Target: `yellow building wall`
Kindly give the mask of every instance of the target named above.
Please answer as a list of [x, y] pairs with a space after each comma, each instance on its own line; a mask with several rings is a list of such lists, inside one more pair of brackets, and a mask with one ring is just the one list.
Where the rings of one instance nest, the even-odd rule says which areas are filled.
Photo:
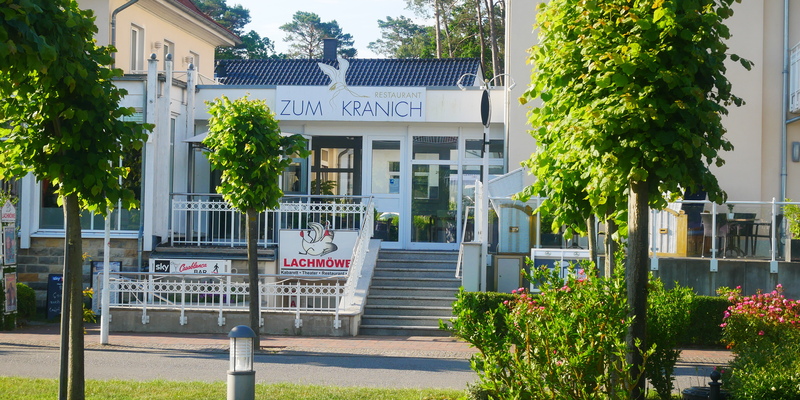
[[[231, 34], [222, 32], [220, 28], [211, 26], [200, 16], [176, 6], [173, 2], [162, 0], [141, 0], [116, 14], [116, 47], [115, 66], [122, 69], [127, 74], [145, 73], [146, 61], [153, 52], [159, 61], [159, 69], [163, 69], [165, 43], [175, 44], [170, 52], [173, 56], [173, 68], [177, 71], [188, 69], [188, 65], [192, 61], [199, 74], [209, 78], [213, 77], [215, 46], [234, 44]], [[113, 11], [127, 2], [123, 0], [78, 0], [83, 9], [89, 8], [95, 11], [98, 30], [97, 40], [100, 45], [111, 44], [112, 36], [111, 18]], [[132, 69], [132, 28], [138, 29], [143, 35], [139, 41], [141, 47], [137, 53], [141, 60], [141, 70]]]

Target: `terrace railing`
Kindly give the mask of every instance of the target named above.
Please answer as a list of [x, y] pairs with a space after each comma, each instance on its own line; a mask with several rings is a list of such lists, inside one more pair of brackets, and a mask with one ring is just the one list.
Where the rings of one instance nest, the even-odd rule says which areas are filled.
[[[295, 328], [302, 327], [301, 313], [325, 313], [334, 315], [333, 327], [341, 328], [340, 313], [357, 304], [357, 288], [373, 231], [374, 206], [371, 198], [363, 197], [345, 199], [326, 196], [298, 196], [284, 199], [279, 209], [261, 214], [258, 239], [262, 245], [275, 242], [279, 229], [304, 229], [310, 221], [321, 223], [332, 229], [360, 230], [351, 256], [350, 267], [346, 275], [329, 276], [287, 275], [261, 275], [258, 303], [261, 311], [295, 312]], [[218, 325], [225, 325], [225, 313], [247, 311], [252, 300], [245, 274], [177, 274], [114, 272], [108, 284], [110, 307], [142, 309], [142, 324], [149, 323], [148, 309], [171, 309], [179, 311], [179, 321], [182, 325], [187, 323], [186, 313], [195, 310], [218, 312]], [[244, 245], [244, 238], [239, 230], [243, 221], [243, 215], [232, 208], [217, 195], [176, 194], [177, 199], [173, 199], [173, 222], [187, 227], [185, 232], [193, 232], [191, 241], [182, 240], [180, 235], [171, 237], [173, 244], [210, 245]], [[99, 310], [103, 283], [98, 274], [94, 281], [99, 295], [94, 297], [94, 309]], [[212, 229], [214, 225], [223, 226], [218, 230]]]
[[[218, 194], [188, 193], [173, 193], [171, 199], [170, 242], [173, 246], [228, 246], [233, 247], [246, 245], [245, 215], [231, 206]], [[277, 210], [269, 210], [260, 214], [258, 225], [258, 240], [259, 246], [265, 247], [279, 243], [278, 234], [281, 229], [307, 229], [309, 222], [318, 222], [333, 230], [356, 230], [360, 229], [367, 213], [369, 198], [357, 196], [344, 197], [336, 196], [285, 196]]]
[[[181, 325], [187, 324], [186, 312], [194, 311], [218, 311], [217, 323], [221, 326], [225, 324], [225, 313], [249, 311], [250, 298], [249, 285], [245, 280], [248, 274], [211, 274], [207, 275], [189, 274], [123, 273], [116, 272], [109, 282], [110, 298], [109, 306], [115, 308], [133, 308], [142, 310], [142, 324], [149, 323], [148, 309], [171, 309], [179, 312], [178, 317]], [[322, 277], [267, 275], [260, 275], [261, 281], [259, 285], [260, 311], [279, 311], [295, 313], [295, 326], [299, 328], [302, 324], [301, 313], [327, 313], [335, 315], [334, 327], [341, 327], [339, 313], [345, 291], [345, 276]], [[94, 296], [94, 306], [97, 311], [100, 307], [99, 296]], [[94, 286], [104, 291], [102, 280], [98, 279]]]

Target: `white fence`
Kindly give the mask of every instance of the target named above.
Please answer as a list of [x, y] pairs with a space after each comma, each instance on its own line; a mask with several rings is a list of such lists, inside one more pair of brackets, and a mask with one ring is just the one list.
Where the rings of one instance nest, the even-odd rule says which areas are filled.
[[[359, 229], [359, 235], [353, 250], [348, 275], [334, 276], [308, 276], [260, 275], [258, 304], [261, 311], [295, 312], [295, 328], [302, 327], [301, 313], [325, 313], [334, 315], [333, 328], [341, 328], [340, 313], [357, 304], [356, 286], [360, 278], [373, 230], [374, 205], [370, 198], [362, 198], [368, 200], [363, 203], [321, 203], [299, 202], [282, 204], [280, 210], [265, 214], [280, 222], [279, 229], [302, 228], [310, 221], [326, 223], [333, 229]], [[187, 324], [186, 311], [201, 310], [218, 312], [218, 325], [225, 325], [225, 313], [248, 311], [252, 299], [246, 279], [248, 274], [172, 274], [125, 272], [112, 272], [108, 285], [109, 295], [109, 306], [115, 308], [134, 308], [143, 310], [141, 320], [143, 324], [149, 323], [148, 309], [171, 309], [179, 311], [179, 321], [181, 325]], [[94, 285], [98, 290], [93, 299], [93, 310], [100, 310], [102, 293], [105, 289], [100, 275], [96, 275]], [[224, 210], [224, 206], [207, 209]], [[210, 211], [205, 217], [214, 217]], [[204, 201], [195, 201], [196, 206]]]
[[[181, 325], [187, 324], [186, 312], [202, 310], [218, 311], [218, 325], [225, 325], [225, 313], [248, 311], [251, 299], [248, 283], [244, 281], [246, 274], [217, 274], [213, 275], [183, 274], [162, 275], [151, 273], [115, 273], [116, 276], [109, 281], [110, 299], [109, 306], [113, 308], [134, 308], [142, 310], [142, 324], [149, 323], [148, 309], [170, 309], [179, 311], [179, 321]], [[328, 277], [317, 279], [313, 277], [293, 277], [269, 275], [261, 275], [259, 305], [261, 311], [277, 311], [292, 312], [296, 313], [295, 326], [299, 328], [302, 324], [301, 313], [313, 312], [335, 314], [334, 328], [341, 327], [338, 317], [347, 285], [344, 277]], [[104, 290], [102, 280], [98, 279], [94, 286], [99, 288], [98, 295], [93, 298], [95, 311], [102, 307], [99, 293]], [[280, 279], [277, 283], [271, 280]]]
[[[246, 234], [245, 215], [234, 208], [217, 194], [177, 193], [172, 195], [171, 201], [170, 242], [175, 245], [218, 246], [246, 246]], [[309, 222], [316, 222], [334, 230], [360, 230], [366, 214], [369, 202], [369, 197], [311, 196], [285, 196], [277, 210], [269, 210], [259, 215], [258, 222], [258, 242], [261, 247], [278, 243], [278, 234], [281, 229], [306, 229]]]

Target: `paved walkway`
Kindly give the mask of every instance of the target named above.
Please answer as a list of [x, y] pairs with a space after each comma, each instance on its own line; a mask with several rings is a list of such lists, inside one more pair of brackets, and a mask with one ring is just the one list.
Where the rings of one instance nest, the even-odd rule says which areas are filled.
[[[262, 336], [260, 352], [278, 354], [325, 353], [342, 356], [353, 355], [379, 355], [386, 356], [449, 359], [469, 359], [476, 351], [466, 343], [447, 337], [397, 336], [316, 337], [282, 336]], [[99, 325], [87, 325], [85, 348], [119, 349], [144, 351], [153, 350], [168, 350], [200, 352], [227, 352], [230, 343], [226, 334], [186, 334], [110, 333], [108, 345], [100, 345]], [[683, 349], [675, 371], [676, 378], [675, 387], [677, 391], [693, 386], [706, 386], [709, 380], [708, 376], [714, 367], [723, 367], [733, 358], [729, 351], [719, 350]], [[58, 348], [60, 341], [59, 324], [39, 325], [29, 325], [14, 331], [0, 333], [0, 345], [38, 345]]]

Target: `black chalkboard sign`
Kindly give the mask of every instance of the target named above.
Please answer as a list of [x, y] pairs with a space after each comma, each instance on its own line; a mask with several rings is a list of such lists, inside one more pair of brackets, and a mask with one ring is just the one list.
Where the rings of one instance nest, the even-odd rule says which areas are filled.
[[62, 296], [63, 278], [63, 274], [48, 274], [47, 287], [46, 311], [48, 320], [58, 317], [61, 313]]

